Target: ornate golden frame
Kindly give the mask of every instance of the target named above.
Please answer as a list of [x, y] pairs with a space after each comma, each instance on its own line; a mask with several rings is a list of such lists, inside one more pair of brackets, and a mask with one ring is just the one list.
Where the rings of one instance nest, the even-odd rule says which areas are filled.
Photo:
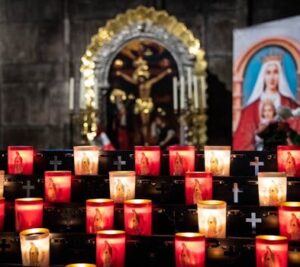
[[99, 28], [98, 33], [91, 38], [91, 43], [88, 45], [84, 55], [81, 59], [82, 63], [80, 68], [83, 86], [84, 96], [84, 108], [82, 111], [83, 117], [81, 129], [81, 135], [84, 140], [88, 141], [92, 141], [96, 135], [97, 127], [97, 111], [95, 75], [95, 60], [101, 49], [103, 45], [107, 44], [125, 27], [139, 23], [150, 21], [155, 25], [163, 28], [170, 34], [174, 36], [183, 43], [189, 52], [195, 59], [194, 68], [196, 75], [200, 76], [205, 75], [205, 71], [207, 67], [207, 63], [204, 58], [205, 52], [200, 47], [200, 41], [196, 39], [190, 30], [182, 23], [177, 20], [174, 16], [170, 16], [166, 11], [159, 11], [151, 7], [140, 6], [135, 9], [128, 9], [125, 13], [117, 15], [114, 19], [108, 20], [104, 27]]

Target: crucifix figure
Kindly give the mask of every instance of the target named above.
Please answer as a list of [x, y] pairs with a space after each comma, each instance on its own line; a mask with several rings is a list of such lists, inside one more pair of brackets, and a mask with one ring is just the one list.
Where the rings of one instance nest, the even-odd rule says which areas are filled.
[[116, 75], [122, 77], [126, 81], [138, 87], [138, 96], [135, 101], [134, 110], [134, 114], [139, 115], [141, 123], [140, 130], [141, 128], [141, 141], [144, 145], [149, 144], [150, 139], [149, 135], [150, 123], [150, 115], [154, 108], [154, 104], [151, 95], [151, 90], [154, 84], [160, 81], [166, 76], [172, 72], [171, 68], [166, 69], [157, 75], [151, 78], [151, 75], [147, 61], [140, 54], [133, 62], [134, 69], [132, 76], [120, 71], [116, 71]]

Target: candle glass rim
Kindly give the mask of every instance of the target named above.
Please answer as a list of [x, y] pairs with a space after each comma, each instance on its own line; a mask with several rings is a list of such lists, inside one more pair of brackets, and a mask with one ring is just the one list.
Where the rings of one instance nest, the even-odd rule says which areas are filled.
[[15, 203], [19, 204], [22, 203], [34, 202], [35, 205], [35, 203], [37, 204], [41, 202], [43, 203], [43, 198], [35, 197], [30, 197], [26, 198], [19, 198], [15, 199]]
[[186, 172], [185, 173], [185, 177], [188, 178], [212, 178], [212, 176], [213, 176], [211, 172], [199, 171], [188, 171]]
[[[49, 236], [50, 234], [50, 233], [49, 229], [45, 228], [29, 228], [31, 229], [26, 229], [22, 231], [19, 234], [21, 239], [23, 237], [27, 240], [36, 240], [43, 239]], [[32, 234], [41, 234], [37, 236], [36, 235], [31, 237]]]
[[258, 178], [262, 177], [273, 178], [286, 178], [287, 176], [285, 172], [258, 172], [257, 176]]
[[8, 146], [8, 150], [19, 150], [17, 149], [24, 150], [32, 150], [33, 152], [34, 148], [33, 146]]
[[100, 151], [100, 148], [97, 146], [92, 146], [94, 145], [89, 146], [83, 145], [85, 146], [73, 146], [73, 151], [80, 151], [82, 150], [87, 151], [91, 150]]
[[124, 201], [124, 205], [133, 205], [135, 206], [142, 205], [140, 206], [145, 205], [152, 204], [152, 200], [148, 199], [129, 199]]
[[48, 176], [52, 177], [56, 175], [59, 176], [72, 176], [72, 171], [66, 170], [54, 170], [52, 171], [45, 171], [44, 174], [45, 177]]
[[123, 176], [136, 176], [136, 172], [134, 171], [127, 171], [123, 170], [125, 171], [109, 171], [109, 177], [115, 177], [124, 178], [128, 178]]
[[159, 152], [160, 150], [160, 146], [135, 146], [134, 149], [134, 151], [138, 151], [139, 152], [144, 150], [145, 151], [152, 151]]
[[180, 238], [200, 238], [204, 240], [205, 240], [205, 235], [202, 234], [198, 232], [178, 232], [176, 233], [175, 234], [175, 238], [179, 237]]
[[113, 237], [111, 238], [116, 237], [124, 237], [126, 236], [126, 232], [123, 230], [100, 230], [96, 232], [96, 236], [99, 237], [108, 237], [106, 238]]
[[202, 200], [197, 202], [197, 207], [200, 208], [198, 207], [209, 208], [226, 208], [227, 204], [227, 202], [222, 200]]
[[96, 266], [95, 264], [87, 263], [70, 263], [72, 264], [68, 264], [64, 267], [96, 267]]
[[169, 152], [172, 151], [172, 152], [177, 150], [178, 151], [196, 151], [196, 147], [192, 145], [181, 146], [179, 145], [175, 145], [173, 146], [169, 146], [168, 148]]
[[[279, 207], [284, 209], [285, 208], [293, 208], [297, 209], [295, 208], [300, 208], [300, 202], [294, 201], [284, 201], [286, 202], [282, 202], [279, 206]], [[299, 210], [300, 212], [300, 209]]]
[[277, 152], [279, 152], [279, 150], [287, 151], [290, 150], [300, 150], [300, 146], [294, 145], [289, 145], [285, 146], [281, 145], [282, 146], [277, 146]]
[[224, 151], [223, 150], [227, 151], [230, 150], [231, 152], [231, 146], [204, 146], [204, 151], [212, 151], [210, 150], [216, 151], [220, 150]]
[[255, 238], [256, 241], [261, 241], [272, 242], [270, 243], [275, 242], [273, 243], [281, 242], [283, 243], [288, 242], [288, 238], [286, 236], [278, 235], [257, 235]]
[[94, 198], [92, 199], [87, 199], [86, 201], [86, 205], [90, 204], [92, 205], [94, 204], [95, 206], [99, 206], [95, 204], [99, 204], [108, 205], [114, 204], [114, 203], [113, 199], [107, 198]]

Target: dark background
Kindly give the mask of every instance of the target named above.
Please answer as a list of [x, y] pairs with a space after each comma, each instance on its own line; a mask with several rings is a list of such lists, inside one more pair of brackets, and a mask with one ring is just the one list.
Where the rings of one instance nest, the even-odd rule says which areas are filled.
[[[125, 12], [129, 8], [135, 8], [139, 5], [153, 6], [158, 9], [164, 9], [171, 15], [175, 16], [186, 25], [201, 42], [201, 46], [205, 49], [208, 62], [208, 98], [209, 110], [208, 130], [209, 144], [231, 144], [231, 84], [232, 62], [232, 33], [233, 29], [300, 14], [300, 6], [298, 0], [262, 0], [258, 1], [252, 0], [146, 0], [142, 1], [134, 0], [97, 0], [0, 0], [0, 137], [0, 147], [4, 148], [8, 145], [18, 144], [31, 145], [40, 148], [64, 148], [70, 146], [70, 118], [68, 108], [68, 89], [66, 85], [70, 76], [75, 76], [75, 110], [78, 114], [79, 104], [80, 57], [84, 54], [91, 37], [96, 33], [99, 27], [104, 26], [107, 20], [114, 18], [117, 14]], [[69, 18], [70, 26], [70, 45], [64, 45], [64, 22], [65, 18]]]

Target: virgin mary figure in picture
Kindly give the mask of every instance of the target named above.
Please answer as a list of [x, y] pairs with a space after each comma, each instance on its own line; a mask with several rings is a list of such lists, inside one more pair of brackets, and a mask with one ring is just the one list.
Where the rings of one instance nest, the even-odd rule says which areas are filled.
[[[234, 134], [234, 146], [236, 150], [255, 150], [256, 148], [255, 135], [256, 131], [264, 121], [263, 114], [263, 107], [265, 102], [272, 102], [276, 110], [280, 107], [285, 106], [283, 107], [296, 108], [298, 105], [297, 101], [291, 90], [281, 65], [281, 55], [269, 55], [264, 57], [262, 66], [257, 77], [258, 77], [250, 96], [243, 108], [240, 120], [236, 131]], [[300, 127], [299, 120], [293, 119], [288, 122], [290, 127], [299, 133]]]

